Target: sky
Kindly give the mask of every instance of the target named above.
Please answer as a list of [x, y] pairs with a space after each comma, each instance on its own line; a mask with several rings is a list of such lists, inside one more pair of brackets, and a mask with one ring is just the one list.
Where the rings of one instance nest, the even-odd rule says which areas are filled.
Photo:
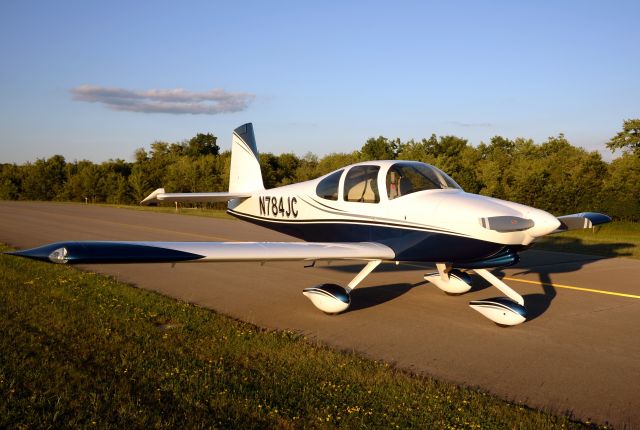
[[114, 158], [132, 160], [134, 151], [155, 141], [179, 142], [200, 133], [214, 133], [222, 150], [229, 149], [232, 130], [245, 122], [253, 122], [259, 151], [278, 154], [284, 152], [324, 154], [357, 150], [371, 136], [418, 140], [434, 134], [461, 136], [476, 145], [495, 136], [532, 138], [539, 143], [562, 132], [575, 145], [601, 152], [606, 160], [613, 157], [604, 144], [621, 129], [623, 120], [640, 117], [639, 1], [432, 2], [428, 1], [254, 1], [203, 2], [33, 1], [3, 0], [0, 4], [0, 161], [21, 163], [61, 153], [68, 161], [86, 159], [99, 162]]

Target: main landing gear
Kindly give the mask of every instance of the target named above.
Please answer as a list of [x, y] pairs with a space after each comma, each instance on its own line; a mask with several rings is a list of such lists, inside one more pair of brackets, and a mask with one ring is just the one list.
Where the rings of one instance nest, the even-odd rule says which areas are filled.
[[[507, 296], [492, 299], [471, 301], [469, 306], [500, 326], [511, 326], [520, 324], [526, 320], [526, 310], [524, 306], [524, 298], [491, 273], [486, 269], [473, 269], [476, 273]], [[424, 279], [434, 284], [443, 291], [448, 294], [461, 294], [468, 291], [471, 287], [471, 277], [466, 273], [456, 269], [452, 269], [450, 265], [442, 263], [435, 264], [439, 272], [429, 273], [424, 276]]]
[[381, 260], [371, 260], [366, 265], [345, 288], [335, 284], [323, 284], [316, 286], [303, 289], [303, 293], [320, 310], [328, 314], [335, 314], [343, 312], [350, 306], [351, 300], [350, 292], [381, 263]]

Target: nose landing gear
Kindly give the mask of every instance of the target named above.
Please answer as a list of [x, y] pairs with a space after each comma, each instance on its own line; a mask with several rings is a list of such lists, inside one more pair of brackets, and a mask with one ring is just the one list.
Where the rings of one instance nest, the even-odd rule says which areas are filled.
[[[469, 303], [470, 307], [500, 326], [511, 326], [520, 324], [526, 320], [527, 315], [523, 297], [496, 277], [486, 269], [472, 269], [479, 275], [507, 296], [484, 300], [476, 300]], [[443, 263], [437, 263], [436, 266], [439, 272], [429, 273], [424, 276], [424, 279], [434, 284], [448, 294], [461, 294], [470, 290], [471, 286], [471, 278], [469, 274], [456, 269], [452, 269], [451, 265]]]

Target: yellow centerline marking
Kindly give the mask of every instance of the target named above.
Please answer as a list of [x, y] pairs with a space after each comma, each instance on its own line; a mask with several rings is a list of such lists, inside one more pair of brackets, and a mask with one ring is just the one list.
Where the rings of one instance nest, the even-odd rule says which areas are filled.
[[601, 294], [610, 295], [629, 298], [640, 299], [640, 295], [636, 295], [609, 291], [578, 287], [566, 285], [551, 283], [547, 283], [536, 281], [527, 280], [516, 278], [504, 277], [503, 280], [513, 281], [532, 284], [538, 285], [549, 286], [557, 288], [571, 289], [572, 290], [589, 292]]
[[[610, 295], [629, 298], [640, 299], [640, 295], [636, 295], [609, 291], [578, 287], [560, 284], [550, 283], [546, 283], [538, 281], [534, 281], [508, 277], [504, 277], [501, 279], [508, 281], [513, 281], [537, 285], [549, 286], [557, 288], [572, 289], [570, 290], [589, 292], [601, 294]], [[400, 263], [407, 266], [425, 269], [427, 269], [430, 267], [408, 263]]]

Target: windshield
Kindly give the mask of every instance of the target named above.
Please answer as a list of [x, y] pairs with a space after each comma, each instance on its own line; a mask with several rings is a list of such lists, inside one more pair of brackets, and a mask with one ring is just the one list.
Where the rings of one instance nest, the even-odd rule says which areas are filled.
[[389, 200], [415, 192], [433, 189], [462, 189], [455, 181], [442, 171], [430, 165], [418, 162], [401, 162], [395, 164], [388, 170], [386, 180], [388, 196]]
[[340, 178], [342, 174], [343, 170], [339, 170], [329, 175], [320, 181], [316, 189], [316, 192], [319, 197], [330, 200], [338, 200], [338, 190]]

